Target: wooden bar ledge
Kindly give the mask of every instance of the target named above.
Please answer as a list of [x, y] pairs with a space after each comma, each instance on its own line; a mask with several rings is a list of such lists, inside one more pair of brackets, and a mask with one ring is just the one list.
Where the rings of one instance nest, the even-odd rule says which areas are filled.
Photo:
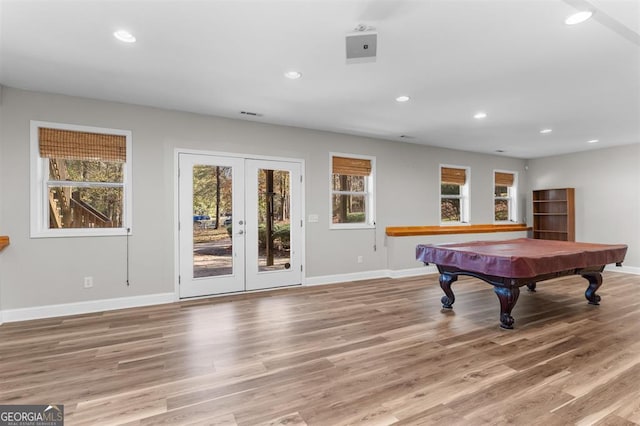
[[446, 226], [412, 226], [390, 227], [386, 227], [386, 235], [394, 237], [416, 236], [429, 235], [462, 234], [481, 233], [512, 232], [525, 232], [533, 229], [525, 224], [506, 224], [502, 225], [490, 224], [480, 224], [478, 225]]
[[9, 237], [7, 236], [0, 236], [0, 251], [2, 251], [5, 247], [9, 245]]

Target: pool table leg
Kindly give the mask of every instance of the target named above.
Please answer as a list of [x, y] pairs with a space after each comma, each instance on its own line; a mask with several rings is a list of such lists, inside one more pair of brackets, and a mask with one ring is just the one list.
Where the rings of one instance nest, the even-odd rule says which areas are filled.
[[452, 306], [455, 301], [455, 297], [453, 292], [450, 286], [459, 278], [455, 275], [451, 275], [446, 273], [442, 273], [439, 278], [440, 287], [444, 291], [445, 295], [441, 299], [442, 307], [446, 309], [452, 309]]
[[509, 287], [504, 287], [494, 286], [494, 291], [499, 298], [501, 310], [500, 315], [500, 327], [507, 329], [513, 329], [514, 318], [511, 316], [511, 312], [517, 301], [521, 290], [517, 286]]
[[599, 295], [595, 294], [597, 290], [602, 284], [602, 275], [598, 272], [587, 273], [581, 275], [581, 276], [589, 281], [589, 286], [585, 292], [585, 296], [589, 303], [593, 305], [599, 305], [601, 298]]

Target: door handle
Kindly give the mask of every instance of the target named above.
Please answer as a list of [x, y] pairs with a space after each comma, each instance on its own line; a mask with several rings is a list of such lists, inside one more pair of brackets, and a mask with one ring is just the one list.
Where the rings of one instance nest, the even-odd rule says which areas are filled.
[[237, 234], [241, 235], [245, 233], [243, 232], [245, 231], [241, 230], [237, 232], [239, 233]]

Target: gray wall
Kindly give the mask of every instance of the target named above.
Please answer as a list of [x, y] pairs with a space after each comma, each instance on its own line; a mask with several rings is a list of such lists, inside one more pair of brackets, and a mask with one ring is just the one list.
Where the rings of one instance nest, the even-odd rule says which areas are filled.
[[[528, 173], [531, 190], [539, 189], [575, 187], [576, 219], [576, 241], [608, 243], [624, 243], [630, 245], [624, 265], [640, 270], [640, 143], [630, 145], [566, 155], [530, 160]], [[528, 223], [532, 223], [531, 214]]]
[[[300, 158], [306, 160], [306, 214], [319, 214], [320, 223], [306, 223], [306, 274], [307, 278], [389, 269], [389, 254], [385, 246], [384, 229], [388, 226], [419, 225], [437, 225], [439, 220], [438, 185], [438, 166], [442, 163], [471, 167], [471, 222], [475, 224], [491, 223], [493, 219], [492, 169], [520, 171], [520, 217], [526, 195], [524, 161], [496, 156], [478, 154], [295, 128], [49, 94], [25, 91], [5, 87], [3, 92], [0, 173], [0, 230], [11, 237], [11, 246], [0, 254], [2, 310], [121, 297], [174, 292], [174, 153], [176, 148]], [[131, 130], [133, 134], [133, 234], [131, 238], [130, 288], [125, 285], [125, 237], [96, 237], [29, 239], [29, 123], [30, 119]], [[374, 230], [329, 230], [329, 151], [377, 156], [377, 252], [373, 250]], [[82, 276], [94, 276], [94, 289], [82, 289]], [[360, 265], [355, 260], [360, 254], [365, 260]]]

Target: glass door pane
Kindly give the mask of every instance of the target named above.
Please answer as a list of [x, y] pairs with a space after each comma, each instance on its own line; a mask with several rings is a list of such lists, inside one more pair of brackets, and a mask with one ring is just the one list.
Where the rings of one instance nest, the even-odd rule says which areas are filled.
[[193, 278], [227, 275], [233, 274], [232, 212], [232, 168], [218, 165], [193, 165]]
[[259, 272], [291, 268], [290, 246], [291, 240], [291, 221], [290, 172], [282, 170], [258, 169], [258, 233], [259, 255], [257, 260]]

